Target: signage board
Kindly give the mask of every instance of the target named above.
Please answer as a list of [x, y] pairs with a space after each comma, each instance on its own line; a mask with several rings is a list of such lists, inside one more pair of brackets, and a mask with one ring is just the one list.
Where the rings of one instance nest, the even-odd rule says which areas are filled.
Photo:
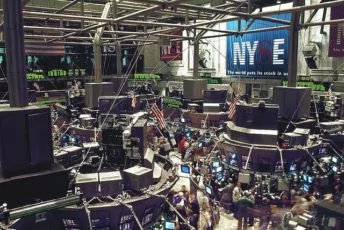
[[[331, 57], [344, 57], [344, 23], [340, 23], [338, 24], [331, 24], [330, 26], [329, 47], [329, 51], [328, 56]], [[342, 19], [344, 18], [343, 10], [344, 12], [344, 5], [333, 7], [331, 9], [331, 20], [335, 20]]]
[[[278, 30], [261, 32], [249, 33], [237, 36], [232, 35], [227, 37], [227, 76], [234, 76], [258, 78], [279, 78], [279, 79], [287, 77], [288, 71], [288, 50], [289, 32], [286, 28], [282, 30]], [[249, 26], [249, 30], [262, 29], [280, 26], [280, 24], [256, 19], [253, 24]], [[234, 31], [238, 30], [238, 21], [227, 22], [227, 29]], [[290, 14], [280, 14], [272, 16], [272, 17], [285, 20], [290, 20]], [[248, 21], [241, 19], [241, 31], [248, 25]]]
[[[169, 43], [171, 44], [167, 46], [162, 46], [160, 49], [160, 60], [163, 61], [178, 61], [182, 60], [183, 52], [183, 48], [182, 41], [174, 41]], [[181, 30], [178, 30], [168, 33], [169, 34], [175, 35], [182, 36], [183, 31]]]
[[133, 80], [139, 81], [154, 80], [159, 81], [161, 80], [161, 76], [156, 74], [151, 74], [139, 73], [135, 73], [133, 76]]
[[[308, 81], [297, 81], [296, 86], [297, 87], [308, 87], [312, 89], [312, 91], [327, 91], [328, 86], [325, 86], [327, 85], [323, 83], [319, 83]], [[288, 81], [283, 81], [282, 84], [284, 86], [288, 86]]]
[[179, 109], [183, 107], [183, 104], [181, 99], [179, 98], [168, 97], [164, 97], [162, 101], [164, 108], [168, 108]]

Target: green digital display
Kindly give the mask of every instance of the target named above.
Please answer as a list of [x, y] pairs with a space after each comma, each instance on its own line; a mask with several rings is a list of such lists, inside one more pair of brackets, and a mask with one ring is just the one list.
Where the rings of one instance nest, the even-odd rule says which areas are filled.
[[176, 109], [182, 108], [183, 104], [181, 100], [179, 99], [168, 97], [164, 97], [163, 99], [163, 103], [164, 107], [171, 108], [178, 108]]
[[43, 71], [44, 70], [35, 70], [26, 74], [27, 80], [38, 80], [45, 79], [45, 77]]
[[48, 77], [81, 77], [86, 76], [86, 69], [70, 69], [66, 70], [62, 69], [53, 69], [48, 71]]
[[[307, 81], [298, 81], [296, 84], [297, 87], [307, 87], [311, 88], [314, 91], [326, 91], [326, 88], [324, 84], [311, 82]], [[282, 82], [283, 86], [288, 86], [288, 81], [284, 81]]]
[[206, 79], [208, 84], [222, 84], [222, 79], [220, 78], [214, 78], [207, 76], [201, 76], [201, 79]]
[[134, 74], [133, 79], [136, 80], [156, 80], [160, 81], [161, 80], [161, 76], [160, 75], [152, 74], [146, 74], [140, 73], [142, 74]]

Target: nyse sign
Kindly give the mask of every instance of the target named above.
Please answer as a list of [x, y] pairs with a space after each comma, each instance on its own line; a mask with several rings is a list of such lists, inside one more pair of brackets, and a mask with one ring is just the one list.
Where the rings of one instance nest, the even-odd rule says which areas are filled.
[[[271, 31], [256, 33], [249, 33], [242, 36], [227, 36], [227, 75], [234, 76], [260, 78], [285, 78], [288, 74], [288, 30], [279, 30], [277, 31]], [[268, 27], [267, 22], [263, 22], [256, 20], [254, 24], [249, 29], [259, 29]], [[227, 22], [227, 30], [236, 30], [237, 22]], [[290, 15], [280, 15], [276, 18], [287, 20], [290, 19]], [[272, 22], [271, 27], [275, 26]], [[242, 21], [243, 24], [248, 22]]]
[[[234, 60], [233, 58], [234, 63], [232, 64], [237, 65], [238, 63], [238, 59], [240, 65], [246, 65], [246, 54], [248, 57], [249, 62], [248, 65], [255, 65], [256, 61], [254, 60], [258, 57], [258, 63], [264, 61], [260, 59], [260, 54], [256, 55], [258, 50], [259, 45], [259, 41], [254, 41], [252, 42], [248, 41], [246, 42], [242, 42], [240, 47], [240, 42], [234, 42], [233, 45], [233, 52]], [[284, 49], [282, 48], [285, 43], [285, 39], [274, 39], [273, 41], [272, 56], [272, 64], [275, 65], [284, 65]], [[265, 52], [269, 52], [271, 51], [267, 48]], [[259, 47], [262, 51], [265, 47]]]

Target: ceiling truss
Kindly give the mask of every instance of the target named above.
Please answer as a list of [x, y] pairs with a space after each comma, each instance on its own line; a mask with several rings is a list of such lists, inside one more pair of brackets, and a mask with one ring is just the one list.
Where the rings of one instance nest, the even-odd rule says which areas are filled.
[[[311, 17], [300, 23], [300, 27], [320, 26], [343, 23], [344, 20], [337, 20], [316, 22], [312, 21], [313, 16], [321, 9], [344, 4], [344, 0], [330, 1], [304, 6], [294, 7], [290, 4], [285, 6], [281, 10], [265, 11], [256, 6], [257, 0], [237, 0], [225, 1], [220, 5], [216, 6], [192, 4], [197, 1], [179, 0], [69, 0], [23, 0], [24, 6], [23, 10], [25, 38], [26, 42], [93, 45], [95, 39], [103, 44], [114, 44], [119, 41], [124, 45], [147, 45], [157, 43], [160, 38], [164, 37], [174, 41], [186, 40], [193, 41], [208, 38], [232, 35], [239, 35], [256, 32], [289, 28], [290, 22], [285, 20], [277, 19], [270, 16], [279, 13], [286, 13], [312, 11]], [[248, 21], [248, 27], [235, 31], [215, 29], [214, 25], [218, 23], [236, 20], [244, 19]], [[250, 29], [249, 24], [257, 19], [276, 23], [275, 27], [257, 30]], [[188, 34], [182, 36], [170, 33], [178, 29], [186, 30]], [[103, 11], [109, 4], [111, 8], [104, 18]], [[0, 13], [3, 14], [2, 5], [4, 0], [0, 0]], [[206, 35], [206, 31], [213, 31], [212, 35]], [[0, 31], [4, 28], [1, 22]], [[101, 32], [99, 37], [96, 32]]]

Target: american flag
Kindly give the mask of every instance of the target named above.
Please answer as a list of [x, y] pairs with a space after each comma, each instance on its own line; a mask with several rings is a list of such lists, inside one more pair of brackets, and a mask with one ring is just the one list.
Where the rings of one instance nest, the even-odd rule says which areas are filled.
[[155, 102], [151, 107], [151, 110], [154, 117], [156, 117], [157, 121], [158, 120], [160, 127], [164, 128], [165, 127], [165, 123], [163, 113], [162, 109], [161, 111], [156, 104]]
[[232, 101], [228, 103], [229, 107], [228, 113], [228, 117], [231, 121], [232, 120], [236, 112], [236, 104], [241, 102], [235, 97], [234, 97]]

